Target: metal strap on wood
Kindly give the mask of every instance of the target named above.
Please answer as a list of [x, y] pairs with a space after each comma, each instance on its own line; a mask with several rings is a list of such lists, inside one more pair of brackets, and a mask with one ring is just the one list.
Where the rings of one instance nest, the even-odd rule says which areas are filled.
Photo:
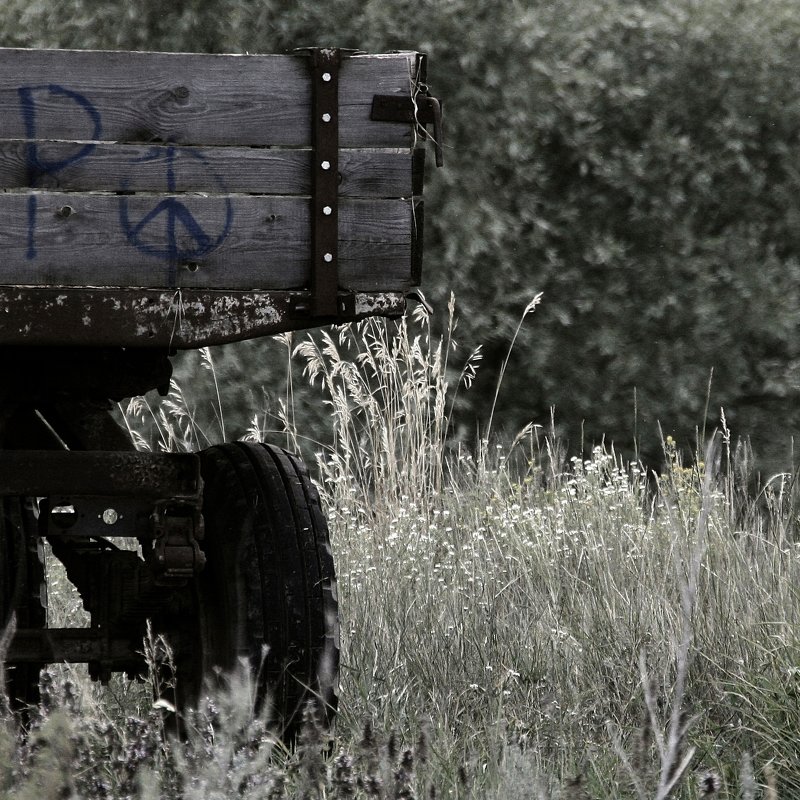
[[340, 49], [314, 48], [309, 51], [312, 80], [312, 207], [311, 211], [312, 237], [311, 294], [313, 316], [336, 316], [338, 312], [337, 299], [339, 285], [338, 240], [339, 133], [338, 127], [339, 105], [338, 99], [339, 71], [342, 55]]

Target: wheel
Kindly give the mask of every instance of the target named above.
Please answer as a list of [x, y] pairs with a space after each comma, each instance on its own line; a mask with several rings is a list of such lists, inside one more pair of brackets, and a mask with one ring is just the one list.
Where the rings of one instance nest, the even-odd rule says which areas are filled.
[[[14, 614], [17, 628], [46, 628], [46, 589], [43, 552], [40, 539], [32, 531], [31, 526], [35, 524], [30, 503], [14, 496], [0, 499], [0, 625], [5, 629]], [[6, 665], [6, 688], [13, 708], [21, 709], [39, 702], [39, 674], [44, 665], [36, 663], [18, 663]]]
[[302, 462], [288, 452], [273, 446], [238, 442], [211, 447], [200, 454], [204, 489], [203, 514], [205, 531], [202, 546], [207, 562], [194, 584], [192, 642], [178, 657], [177, 690], [180, 705], [190, 707], [200, 698], [204, 679], [236, 669], [244, 658], [256, 681], [257, 702], [271, 702], [270, 717], [286, 739], [296, 734], [305, 704], [313, 699], [323, 718], [330, 721], [335, 710], [339, 651], [338, 610], [334, 569], [327, 526], [321, 511], [319, 497]]

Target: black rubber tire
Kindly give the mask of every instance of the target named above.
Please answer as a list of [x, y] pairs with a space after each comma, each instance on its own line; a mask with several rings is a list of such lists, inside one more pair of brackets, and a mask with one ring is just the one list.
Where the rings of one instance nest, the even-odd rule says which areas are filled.
[[258, 703], [271, 702], [270, 718], [286, 740], [297, 732], [306, 703], [313, 699], [322, 718], [329, 722], [336, 710], [339, 651], [339, 625], [335, 575], [328, 530], [317, 493], [300, 459], [276, 446], [238, 442], [214, 446], [200, 453], [204, 490], [203, 514], [205, 530], [202, 548], [208, 561], [195, 582], [192, 644], [178, 660], [178, 698], [181, 706], [195, 706], [207, 679], [235, 670], [245, 658], [255, 678]]
[[[0, 624], [4, 630], [9, 623], [13, 613], [16, 617], [16, 628], [46, 628], [45, 570], [41, 542], [32, 529], [35, 522], [31, 511], [19, 497], [0, 498]], [[44, 664], [32, 663], [6, 664], [6, 689], [13, 708], [22, 711], [28, 706], [37, 704], [39, 700], [39, 676]]]

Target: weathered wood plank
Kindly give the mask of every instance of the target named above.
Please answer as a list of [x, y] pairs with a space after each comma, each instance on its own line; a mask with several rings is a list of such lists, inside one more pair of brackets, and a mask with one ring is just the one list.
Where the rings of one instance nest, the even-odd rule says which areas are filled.
[[[190, 287], [269, 290], [302, 288], [308, 285], [310, 253], [310, 202], [303, 198], [237, 195], [220, 196], [141, 194], [120, 197], [104, 193], [0, 193], [0, 284], [90, 286]], [[412, 263], [415, 244], [412, 202], [398, 199], [342, 199], [339, 209], [339, 281], [342, 288], [367, 291], [400, 291], [412, 285]]]
[[[208, 148], [98, 143], [88, 156], [72, 160], [85, 144], [77, 142], [36, 142], [36, 159], [47, 164], [65, 164], [51, 174], [31, 175], [30, 142], [16, 140], [0, 140], [0, 190], [31, 187], [62, 191], [124, 191], [241, 193], [290, 195], [311, 193], [311, 149], [212, 147]], [[349, 149], [340, 151], [339, 168], [341, 179], [339, 194], [343, 197], [409, 197], [412, 193], [412, 153], [406, 149], [379, 150]]]
[[373, 315], [396, 317], [404, 313], [405, 301], [402, 293], [357, 293], [340, 311], [336, 321], [310, 316], [310, 296], [300, 292], [273, 292], [267, 293], [182, 290], [78, 289], [67, 287], [36, 288], [0, 286], [0, 340], [4, 345], [115, 346], [191, 348], [234, 341], [311, 327], [328, 322], [354, 320]]
[[[50, 139], [131, 142], [169, 142], [195, 145], [310, 146], [310, 84], [306, 56], [227, 55], [0, 49], [0, 139]], [[339, 118], [341, 147], [410, 147], [414, 140], [413, 125], [370, 121], [370, 110], [374, 94], [412, 95], [415, 77], [420, 69], [420, 56], [414, 52], [379, 56], [367, 55], [342, 59], [339, 88], [340, 107]]]

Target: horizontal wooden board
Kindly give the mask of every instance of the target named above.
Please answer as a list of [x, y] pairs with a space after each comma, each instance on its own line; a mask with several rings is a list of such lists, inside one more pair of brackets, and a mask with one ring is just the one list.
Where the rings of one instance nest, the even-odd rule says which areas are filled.
[[[190, 145], [309, 146], [311, 142], [311, 86], [307, 55], [221, 55], [10, 49], [0, 49], [0, 139], [45, 139], [142, 143], [167, 142]], [[412, 96], [416, 90], [415, 80], [422, 67], [419, 53], [352, 56], [342, 60], [339, 85], [339, 134], [341, 147], [412, 147], [415, 137], [414, 125], [370, 120], [374, 94]]]
[[[0, 193], [0, 284], [84, 286], [189, 287], [268, 290], [305, 288], [309, 283], [311, 257], [310, 201], [306, 198], [239, 195], [200, 196], [195, 195], [68, 193]], [[362, 291], [402, 291], [413, 284], [412, 265], [416, 245], [413, 201], [397, 199], [342, 199], [339, 204], [339, 287]]]
[[[79, 142], [29, 142], [17, 140], [0, 140], [0, 190], [31, 187], [62, 191], [123, 191], [241, 193], [290, 195], [311, 193], [312, 150], [308, 149], [213, 147], [209, 148], [99, 143], [81, 157], [76, 158], [86, 145]], [[420, 170], [421, 160], [407, 149], [346, 149], [339, 152], [339, 195], [343, 197], [409, 197], [413, 192], [413, 169]], [[51, 173], [31, 175], [31, 146], [35, 148], [33, 162], [64, 165]]]
[[0, 341], [5, 345], [51, 346], [126, 346], [188, 349], [306, 328], [330, 322], [342, 322], [377, 315], [395, 317], [403, 313], [406, 303], [402, 293], [358, 293], [343, 300], [338, 316], [334, 319], [314, 317], [309, 312], [312, 302], [308, 292], [276, 292], [264, 293], [205, 291], [183, 289], [166, 292], [128, 289], [78, 289], [70, 287], [0, 287]]

